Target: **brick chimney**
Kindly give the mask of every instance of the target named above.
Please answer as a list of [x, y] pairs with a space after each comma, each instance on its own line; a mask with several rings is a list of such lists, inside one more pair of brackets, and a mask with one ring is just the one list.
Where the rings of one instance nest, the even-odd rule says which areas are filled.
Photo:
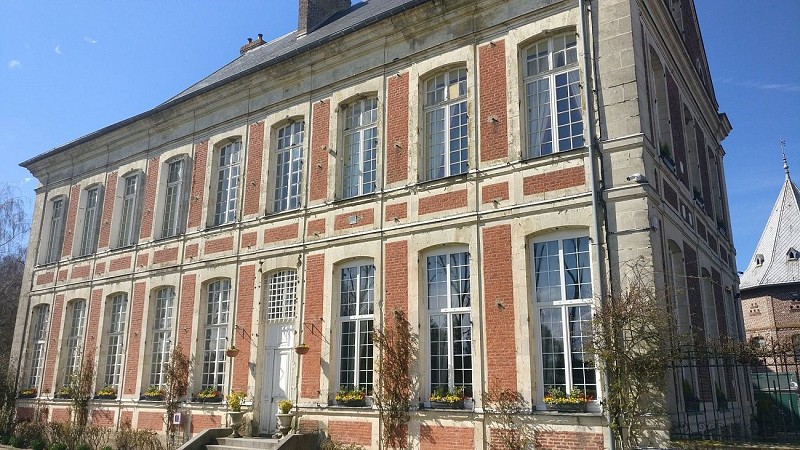
[[299, 0], [298, 35], [302, 36], [312, 31], [336, 13], [351, 7], [351, 0]]
[[248, 51], [265, 43], [263, 39], [263, 34], [259, 33], [258, 35], [258, 39], [254, 40], [251, 38], [246, 39], [248, 42], [240, 48], [240, 55], [244, 54]]

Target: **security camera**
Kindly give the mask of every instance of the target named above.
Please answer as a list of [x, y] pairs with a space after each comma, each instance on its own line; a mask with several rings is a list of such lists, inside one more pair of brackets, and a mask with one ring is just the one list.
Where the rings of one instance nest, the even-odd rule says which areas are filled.
[[632, 181], [638, 183], [642, 183], [646, 182], [646, 180], [645, 176], [639, 173], [634, 173], [626, 178], [628, 182], [629, 181]]

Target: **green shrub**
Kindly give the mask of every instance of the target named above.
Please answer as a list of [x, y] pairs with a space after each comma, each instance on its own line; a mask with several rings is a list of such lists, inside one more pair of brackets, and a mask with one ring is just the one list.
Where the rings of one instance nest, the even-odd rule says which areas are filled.
[[49, 450], [68, 450], [66, 444], [62, 443], [56, 443], [52, 444]]
[[74, 449], [77, 450], [93, 450], [91, 446], [88, 444], [80, 444]]
[[32, 440], [30, 444], [30, 448], [33, 450], [44, 450], [46, 446], [44, 442], [42, 440], [37, 439], [33, 440]]
[[16, 445], [17, 439], [15, 436], [11, 436], [6, 443], [7, 444], [13, 447], [17, 446]]
[[105, 446], [100, 450], [113, 450], [113, 448], [111, 446], [107, 445]]
[[15, 448], [27, 448], [26, 442], [24, 438], [18, 437], [20, 438], [15, 438], [15, 442], [11, 443], [11, 445]]
[[7, 435], [4, 435], [0, 436], [0, 444], [4, 445], [8, 444], [10, 438], [11, 437]]

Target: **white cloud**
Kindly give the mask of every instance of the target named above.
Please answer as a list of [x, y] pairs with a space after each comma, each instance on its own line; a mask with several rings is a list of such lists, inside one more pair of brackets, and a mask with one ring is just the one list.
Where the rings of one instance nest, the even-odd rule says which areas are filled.
[[85, 41], [90, 44], [96, 44], [98, 41], [92, 38], [87, 36], [88, 37], [84, 37], [84, 41]]
[[10, 60], [8, 63], [8, 67], [11, 71], [12, 70], [22, 67], [22, 63], [20, 61], [16, 60]]
[[60, 47], [60, 45], [56, 45], [55, 49], [54, 47], [54, 52], [59, 55], [62, 54]]
[[26, 183], [30, 182], [32, 179], [32, 177], [25, 177], [23, 182]]
[[759, 81], [745, 80], [738, 80], [730, 78], [723, 78], [721, 81], [728, 84], [744, 87], [762, 90], [770, 90], [788, 92], [800, 92], [800, 84], [792, 83], [771, 83]]

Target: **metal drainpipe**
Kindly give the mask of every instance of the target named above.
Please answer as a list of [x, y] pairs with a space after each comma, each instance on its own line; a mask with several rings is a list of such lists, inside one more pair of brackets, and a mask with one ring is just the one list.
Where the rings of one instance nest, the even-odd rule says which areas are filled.
[[[591, 0], [579, 0], [579, 9], [584, 55], [584, 99], [586, 106], [589, 137], [589, 169], [591, 176], [591, 190], [593, 217], [593, 231], [595, 242], [601, 302], [605, 302], [607, 293], [606, 284], [607, 278], [602, 249], [606, 243], [601, 234], [602, 229], [598, 198], [601, 192], [598, 186], [603, 174], [596, 174], [595, 160], [600, 157], [595, 127], [594, 106], [594, 86], [592, 82], [594, 76], [591, 49], [591, 33], [587, 11], [591, 12]], [[605, 447], [613, 450], [615, 446], [615, 439], [610, 427]], [[608, 371], [603, 375], [603, 391], [608, 392]], [[610, 412], [606, 412], [606, 418], [610, 426], [611, 421]]]

